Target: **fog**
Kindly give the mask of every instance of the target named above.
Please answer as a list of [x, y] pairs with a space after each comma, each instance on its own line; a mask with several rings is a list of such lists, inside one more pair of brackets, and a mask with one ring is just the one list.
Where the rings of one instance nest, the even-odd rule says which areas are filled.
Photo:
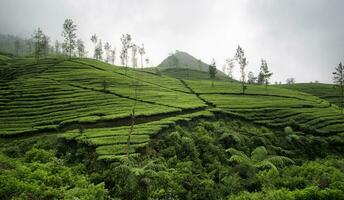
[[[272, 81], [284, 81], [290, 77], [294, 77], [297, 82], [308, 82], [317, 80], [321, 82], [332, 82], [332, 72], [339, 62], [344, 60], [344, 10], [344, 1], [336, 0], [253, 0], [249, 1], [207, 0], [103, 0], [99, 1], [93, 0], [0, 0], [0, 33], [17, 35], [23, 37], [30, 37], [35, 28], [40, 27], [50, 37], [52, 42], [56, 40], [62, 41], [62, 24], [66, 18], [71, 18], [78, 26], [77, 36], [86, 42], [89, 54], [92, 55], [92, 45], [90, 40], [91, 34], [97, 34], [104, 42], [109, 41], [117, 50], [117, 63], [119, 63], [120, 39], [122, 33], [130, 33], [137, 44], [145, 43], [147, 55], [154, 65], [158, 65], [169, 53], [175, 50], [185, 51], [207, 63], [213, 58], [216, 60], [218, 69], [222, 69], [225, 59], [233, 56], [238, 45], [242, 46], [249, 61], [246, 71], [252, 71], [258, 74], [261, 58], [266, 59], [273, 74]], [[234, 75], [239, 78], [238, 69]]]

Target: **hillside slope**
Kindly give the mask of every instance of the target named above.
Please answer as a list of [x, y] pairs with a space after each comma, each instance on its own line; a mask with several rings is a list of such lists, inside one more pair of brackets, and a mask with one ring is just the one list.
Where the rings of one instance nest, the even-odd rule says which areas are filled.
[[315, 96], [317, 96], [330, 102], [337, 105], [340, 105], [341, 101], [340, 96], [340, 92], [339, 88], [336, 88], [333, 84], [315, 83], [298, 83], [296, 84], [292, 84], [278, 85], [278, 87], [295, 90], [311, 94]]
[[[170, 55], [166, 58], [157, 66], [161, 74], [181, 79], [188, 79], [195, 80], [210, 79], [208, 73], [209, 65], [187, 53], [182, 51], [176, 51], [176, 53]], [[229, 78], [221, 71], [217, 69], [216, 80], [228, 80]], [[150, 70], [154, 72], [154, 69], [150, 69]]]
[[[275, 199], [276, 195], [284, 199], [343, 199], [344, 171], [344, 117], [337, 106], [310, 94], [273, 86], [248, 85], [245, 96], [241, 91], [240, 83], [216, 80], [213, 88], [210, 80], [183, 80], [112, 65], [92, 59], [78, 59], [48, 58], [36, 62], [33, 58], [13, 59], [8, 56], [0, 66], [0, 197], [11, 199], [126, 199], [238, 199]], [[135, 122], [133, 128], [131, 113], [135, 104]]]
[[180, 121], [186, 121], [203, 116], [210, 116], [221, 113], [235, 117], [244, 118], [253, 122], [271, 127], [283, 128], [290, 125], [293, 129], [319, 136], [335, 136], [344, 134], [344, 118], [339, 115], [339, 109], [325, 101], [309, 94], [270, 86], [267, 90], [262, 86], [253, 85], [248, 87], [246, 96], [241, 95], [240, 83], [224, 81], [215, 81], [215, 87], [211, 87], [210, 81], [189, 80], [185, 81], [172, 78], [115, 66], [91, 59], [80, 59], [66, 60], [59, 58], [48, 58], [37, 63], [32, 59], [8, 59], [6, 65], [1, 65], [0, 100], [0, 136], [14, 138], [23, 135], [27, 136], [58, 132], [64, 132], [63, 137], [67, 139], [95, 146], [100, 159], [113, 159], [125, 155], [127, 138], [130, 127], [130, 117], [133, 105], [136, 104], [136, 125], [133, 132], [131, 153], [135, 154], [137, 148], [147, 145], [151, 137]]

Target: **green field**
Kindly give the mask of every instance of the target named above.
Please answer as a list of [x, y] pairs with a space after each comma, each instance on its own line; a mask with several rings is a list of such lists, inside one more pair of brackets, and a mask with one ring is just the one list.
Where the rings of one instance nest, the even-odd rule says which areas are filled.
[[308, 93], [326, 100], [333, 104], [340, 105], [341, 101], [340, 96], [340, 89], [334, 85], [333, 84], [313, 83], [296, 83], [298, 84], [283, 85], [279, 85], [278, 87], [295, 90], [303, 92]]
[[[302, 196], [304, 191], [316, 192], [316, 181], [303, 174], [301, 186], [297, 185], [294, 170], [308, 170], [314, 165], [326, 168], [330, 180], [336, 180], [333, 170], [342, 178], [344, 173], [334, 166], [342, 164], [344, 137], [344, 117], [332, 97], [335, 96], [330, 85], [318, 84], [311, 85], [271, 86], [248, 85], [246, 93], [242, 94], [240, 83], [217, 79], [213, 88], [203, 71], [194, 78], [188, 78], [184, 69], [169, 76], [116, 66], [92, 59], [76, 59], [68, 60], [62, 57], [50, 57], [37, 62], [31, 58], [11, 58], [2, 54], [0, 58], [0, 142], [1, 152], [0, 170], [4, 169], [0, 176], [3, 180], [13, 177], [13, 182], [23, 179], [28, 180], [34, 177], [52, 176], [46, 165], [50, 166], [63, 160], [71, 165], [58, 164], [56, 170], [77, 177], [77, 181], [64, 176], [60, 181], [68, 179], [71, 186], [77, 184], [82, 188], [88, 187], [95, 192], [100, 192], [106, 189], [110, 194], [119, 198], [133, 193], [141, 187], [143, 176], [162, 188], [148, 188], [152, 193], [146, 194], [153, 198], [168, 198], [170, 194], [177, 198], [188, 198], [194, 192], [193, 199], [215, 199], [232, 194], [231, 198], [245, 198], [246, 192], [266, 199], [270, 193], [263, 191], [270, 186], [268, 179], [273, 179], [274, 186], [268, 192], [280, 193], [287, 189], [286, 195]], [[247, 169], [232, 155], [228, 149], [235, 148], [243, 157], [263, 146], [269, 154], [288, 156], [294, 164], [288, 163], [285, 168], [277, 163], [280, 175], [259, 165], [254, 169]], [[52, 194], [44, 193], [45, 185], [60, 187], [60, 190], [51, 191], [57, 198], [59, 191], [70, 192], [60, 184], [38, 180], [35, 192], [49, 198]], [[128, 134], [130, 129], [132, 108], [135, 103], [135, 123], [128, 149]], [[344, 188], [342, 179], [327, 188], [333, 194]], [[112, 179], [110, 174], [118, 176], [127, 172], [130, 180], [119, 183]], [[85, 171], [82, 175], [76, 173], [80, 163], [91, 172], [90, 179]], [[34, 191], [28, 182], [21, 184], [21, 190]], [[137, 185], [131, 188], [125, 184], [135, 180]], [[235, 181], [242, 181], [241, 185], [234, 185]], [[108, 185], [117, 185], [118, 191]], [[44, 163], [36, 166], [30, 162]], [[254, 175], [244, 174], [251, 170]], [[43, 144], [46, 139], [52, 144]], [[284, 182], [277, 182], [279, 176]], [[0, 182], [8, 188], [7, 182]], [[286, 174], [294, 177], [291, 181]], [[179, 186], [184, 182], [190, 185]], [[121, 192], [124, 186], [129, 188]], [[79, 179], [85, 182], [76, 183]]]

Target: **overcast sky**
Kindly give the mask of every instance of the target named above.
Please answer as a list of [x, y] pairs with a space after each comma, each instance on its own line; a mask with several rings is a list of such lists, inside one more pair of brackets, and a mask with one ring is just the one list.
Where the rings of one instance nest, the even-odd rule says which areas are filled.
[[[240, 44], [244, 50], [249, 62], [247, 71], [258, 72], [261, 58], [266, 59], [270, 68], [274, 73], [271, 81], [284, 81], [289, 77], [295, 77], [297, 82], [308, 82], [316, 80], [323, 82], [332, 82], [331, 74], [334, 68], [340, 61], [344, 61], [344, 0], [237, 0], [233, 1], [225, 0], [67, 0], [0, 0], [0, 33], [11, 34], [29, 38], [34, 29], [41, 27], [46, 34], [50, 36], [52, 41], [58, 40], [62, 41], [61, 33], [64, 19], [69, 18], [73, 19], [78, 26], [77, 35], [87, 43], [88, 50], [91, 52], [90, 36], [95, 33], [104, 41], [108, 41], [119, 50], [121, 33], [131, 33], [135, 43], [145, 43], [147, 55], [156, 66], [172, 51], [177, 50], [185, 51], [207, 63], [214, 57], [220, 70], [226, 58], [234, 56], [236, 47]], [[239, 79], [238, 68], [234, 75]]]

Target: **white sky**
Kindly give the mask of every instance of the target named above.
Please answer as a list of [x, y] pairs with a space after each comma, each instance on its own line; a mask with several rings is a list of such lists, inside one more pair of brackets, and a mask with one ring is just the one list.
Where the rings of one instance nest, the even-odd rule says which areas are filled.
[[[209, 64], [213, 57], [221, 70], [227, 56], [232, 58], [239, 43], [245, 51], [249, 64], [246, 70], [258, 74], [261, 58], [266, 59], [271, 70], [274, 74], [271, 81], [284, 81], [289, 77], [295, 77], [297, 82], [307, 82], [317, 80], [321, 82], [332, 82], [332, 71], [339, 62], [344, 60], [344, 1], [336, 0], [232, 0], [90, 0], [0, 0], [0, 33], [11, 34], [29, 38], [34, 29], [41, 27], [46, 34], [50, 36], [52, 41], [58, 40], [62, 41], [61, 33], [64, 19], [69, 18], [73, 19], [78, 26], [77, 35], [87, 43], [88, 51], [93, 52], [90, 40], [90, 36], [95, 33], [101, 38], [103, 42], [107, 41], [117, 48], [117, 57], [120, 49], [120, 38], [122, 33], [130, 33], [137, 44], [145, 43], [147, 55], [155, 65], [159, 64], [169, 53], [177, 49], [188, 53]], [[235, 77], [239, 79], [238, 66], [235, 73]]]

